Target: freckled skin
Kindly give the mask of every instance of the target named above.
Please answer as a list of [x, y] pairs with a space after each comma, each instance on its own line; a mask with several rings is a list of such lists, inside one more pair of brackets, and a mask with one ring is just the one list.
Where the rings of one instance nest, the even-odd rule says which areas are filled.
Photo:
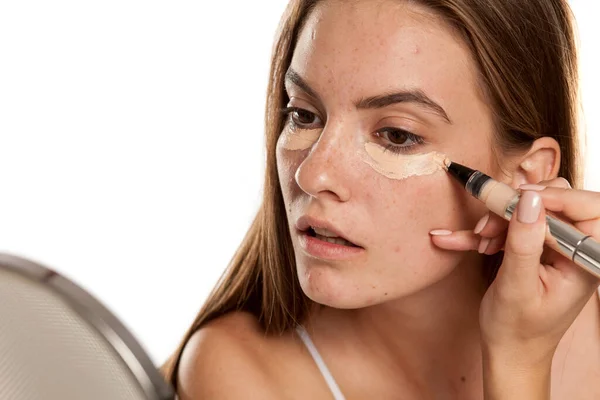
[[[443, 172], [397, 180], [385, 177], [363, 162], [356, 150], [356, 143], [372, 140], [374, 131], [389, 126], [405, 129], [424, 138], [426, 143], [414, 148], [414, 153], [441, 152], [454, 160], [498, 176], [491, 149], [492, 127], [491, 115], [478, 90], [476, 70], [468, 49], [442, 20], [413, 5], [385, 0], [387, 12], [377, 12], [378, 8], [348, 4], [341, 7], [333, 0], [318, 5], [307, 21], [295, 49], [291, 66], [319, 95], [322, 105], [294, 85], [287, 86], [292, 105], [316, 114], [326, 123], [319, 127], [319, 141], [304, 150], [287, 150], [280, 139], [277, 150], [278, 170], [294, 247], [299, 279], [305, 293], [316, 302], [338, 308], [360, 308], [405, 297], [438, 282], [467, 260], [465, 253], [442, 252], [431, 244], [429, 231], [441, 227], [458, 230], [471, 228], [484, 211], [483, 206], [469, 197]], [[305, 213], [330, 221], [350, 240], [363, 245], [365, 252], [358, 260], [340, 262], [318, 260], [307, 255], [300, 249], [294, 224]], [[443, 107], [453, 123], [449, 123], [421, 106], [409, 103], [376, 110], [359, 110], [354, 107], [355, 100], [409, 88], [418, 88]]]

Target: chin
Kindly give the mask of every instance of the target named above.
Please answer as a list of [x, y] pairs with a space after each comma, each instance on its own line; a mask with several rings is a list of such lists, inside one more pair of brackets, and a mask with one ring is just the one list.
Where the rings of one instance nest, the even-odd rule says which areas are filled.
[[403, 272], [396, 270], [396, 274], [376, 277], [365, 273], [364, 266], [349, 265], [342, 267], [336, 267], [329, 264], [316, 262], [304, 263], [297, 262], [298, 276], [301, 287], [305, 295], [317, 304], [339, 309], [359, 309], [379, 305], [391, 301], [409, 298], [422, 291], [432, 287], [449, 276], [456, 270], [457, 264], [448, 259], [441, 263], [439, 259], [430, 261], [427, 268], [422, 268], [420, 274], [410, 271]]
[[381, 303], [388, 300], [384, 293], [376, 293], [370, 290], [368, 294], [363, 282], [358, 282], [348, 277], [343, 270], [337, 269], [333, 267], [312, 266], [310, 267], [299, 267], [299, 281], [304, 294], [310, 299], [316, 303], [326, 306], [339, 309], [355, 309], [367, 307]]

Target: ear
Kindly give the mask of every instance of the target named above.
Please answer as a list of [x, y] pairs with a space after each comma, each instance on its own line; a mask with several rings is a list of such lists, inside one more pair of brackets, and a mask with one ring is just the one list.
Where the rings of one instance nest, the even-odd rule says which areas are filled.
[[538, 183], [545, 180], [549, 180], [557, 177], [560, 166], [561, 158], [560, 146], [555, 139], [548, 137], [543, 137], [534, 141], [531, 147], [525, 155], [518, 157], [511, 184], [516, 188], [523, 184]]

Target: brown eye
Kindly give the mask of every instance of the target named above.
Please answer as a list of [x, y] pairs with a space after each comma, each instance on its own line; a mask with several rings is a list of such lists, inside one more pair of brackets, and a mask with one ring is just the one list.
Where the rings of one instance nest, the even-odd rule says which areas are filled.
[[387, 133], [387, 137], [392, 144], [400, 145], [405, 143], [409, 138], [408, 133], [400, 130], [388, 130]]
[[316, 115], [308, 111], [301, 109], [297, 109], [291, 113], [291, 117], [294, 123], [301, 125], [308, 125], [314, 123], [317, 118]]
[[319, 117], [319, 116], [312, 112], [307, 110], [295, 107], [289, 107], [283, 110], [284, 115], [286, 115], [288, 127], [293, 130], [300, 129], [310, 130], [322, 128], [323, 122]]
[[388, 127], [380, 130], [375, 133], [376, 136], [382, 139], [382, 145], [388, 150], [395, 152], [404, 152], [409, 151], [417, 146], [425, 143], [424, 139], [421, 137], [403, 129]]
[[382, 130], [378, 134], [379, 136], [384, 138], [388, 140], [391, 144], [396, 145], [409, 145], [413, 143], [416, 136], [408, 132], [400, 129], [387, 128]]

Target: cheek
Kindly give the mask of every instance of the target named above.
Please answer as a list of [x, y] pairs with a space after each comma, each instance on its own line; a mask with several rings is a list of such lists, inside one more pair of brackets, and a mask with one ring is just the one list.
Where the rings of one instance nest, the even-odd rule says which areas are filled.
[[374, 242], [384, 258], [393, 257], [395, 262], [413, 264], [441, 256], [432, 244], [429, 232], [435, 229], [449, 229], [454, 231], [473, 228], [476, 218], [481, 216], [482, 211], [475, 211], [476, 216], [471, 216], [472, 206], [479, 206], [474, 198], [474, 204], [469, 203], [470, 197], [442, 171], [430, 176], [416, 177], [397, 182], [381, 181], [378, 189], [373, 188], [373, 193], [379, 193], [379, 197], [373, 194], [369, 195], [371, 214], [373, 218], [372, 231]]
[[365, 295], [383, 296], [386, 292], [393, 297], [406, 294], [429, 285], [443, 278], [464, 258], [464, 253], [443, 251], [437, 248], [432, 244], [429, 232], [435, 229], [449, 229], [453, 230], [472, 229], [461, 209], [462, 197], [455, 195], [452, 181], [441, 172], [432, 176], [411, 178], [395, 185], [384, 188], [390, 195], [380, 201], [379, 211], [372, 229], [374, 246], [370, 263], [372, 267], [370, 279], [374, 282], [373, 289], [368, 286], [361, 287]]
[[278, 175], [285, 202], [289, 202], [298, 189], [295, 180], [295, 176], [296, 172], [306, 156], [306, 151], [295, 151], [286, 149], [278, 143], [276, 150], [276, 159]]
[[444, 172], [439, 172], [433, 175], [409, 178], [403, 181], [389, 181], [377, 191], [384, 196], [370, 196], [380, 204], [374, 207], [380, 209], [383, 216], [388, 216], [394, 227], [402, 230], [405, 234], [412, 228], [421, 226], [427, 229], [430, 221], [437, 219], [440, 215], [445, 216], [455, 208], [455, 200], [452, 195], [453, 188], [450, 179], [446, 177]]
[[435, 178], [415, 188], [413, 198], [415, 206], [411, 209], [412, 213], [411, 218], [426, 230], [427, 235], [433, 229], [448, 229], [454, 231], [460, 230], [473, 229], [475, 222], [485, 213], [485, 207], [482, 203], [471, 196], [456, 182], [448, 175], [440, 172]]

